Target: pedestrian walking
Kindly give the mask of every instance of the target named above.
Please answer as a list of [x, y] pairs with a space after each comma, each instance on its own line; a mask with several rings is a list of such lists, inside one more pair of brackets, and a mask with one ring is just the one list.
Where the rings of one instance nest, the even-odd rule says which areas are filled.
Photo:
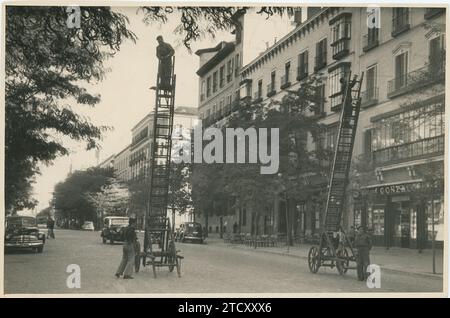
[[124, 279], [133, 279], [132, 273], [135, 266], [135, 260], [136, 250], [135, 252], [137, 238], [136, 231], [135, 226], [136, 228], [136, 219], [130, 217], [129, 221], [129, 225], [125, 228], [124, 232], [124, 236], [123, 251], [121, 262], [119, 266], [115, 275], [118, 279], [122, 274]]
[[47, 238], [51, 237], [51, 238], [55, 239], [54, 230], [55, 221], [54, 221], [52, 217], [49, 217], [47, 221]]
[[372, 243], [370, 235], [368, 234], [363, 226], [359, 226], [355, 239], [355, 246], [357, 250], [357, 272], [358, 280], [363, 281], [367, 279], [368, 275], [367, 268], [370, 264], [370, 251], [372, 247]]

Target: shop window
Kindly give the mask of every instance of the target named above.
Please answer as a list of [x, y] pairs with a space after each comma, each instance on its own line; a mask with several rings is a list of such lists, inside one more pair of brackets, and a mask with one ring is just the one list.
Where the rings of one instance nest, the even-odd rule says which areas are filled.
[[371, 212], [371, 216], [373, 232], [374, 235], [384, 235], [384, 229], [385, 221], [384, 216], [385, 218], [385, 212], [383, 208], [373, 208]]
[[410, 222], [410, 235], [412, 239], [416, 239], [417, 237], [417, 212], [415, 209], [411, 209]]
[[[433, 234], [436, 241], [444, 241], [446, 234], [444, 226], [444, 207], [443, 200], [434, 200], [434, 211], [433, 209], [432, 202], [428, 200], [427, 207], [427, 217], [428, 239], [430, 242], [433, 238]], [[434, 233], [433, 230], [433, 221], [434, 223]], [[434, 220], [433, 218], [434, 215]]]
[[316, 210], [315, 213], [315, 230], [319, 230], [320, 228], [320, 211]]

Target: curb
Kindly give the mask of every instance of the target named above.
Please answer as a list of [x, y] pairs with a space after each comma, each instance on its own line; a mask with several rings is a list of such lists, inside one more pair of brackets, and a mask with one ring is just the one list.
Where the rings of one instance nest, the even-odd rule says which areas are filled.
[[[269, 254], [276, 255], [286, 256], [291, 257], [303, 259], [307, 259], [307, 256], [293, 254], [288, 252], [270, 251], [256, 248], [249, 248], [242, 246], [232, 244], [230, 245], [223, 245], [228, 248], [233, 248], [250, 251]], [[430, 278], [437, 279], [442, 279], [444, 274], [440, 273], [436, 274], [421, 272], [417, 272], [407, 271], [401, 270], [380, 264], [378, 264], [382, 269], [390, 272], [406, 274], [407, 275], [418, 275]]]

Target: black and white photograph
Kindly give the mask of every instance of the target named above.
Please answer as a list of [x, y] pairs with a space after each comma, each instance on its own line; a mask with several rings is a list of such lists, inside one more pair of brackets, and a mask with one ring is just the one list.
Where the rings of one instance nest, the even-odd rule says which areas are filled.
[[336, 4], [326, 7], [316, 2], [274, 3], [74, 1], [10, 1], [2, 4], [2, 57], [4, 80], [4, 105], [1, 109], [3, 181], [1, 224], [2, 297], [79, 296], [214, 297], [237, 296], [309, 297], [316, 295], [339, 297], [396, 297], [448, 297], [448, 237], [445, 100], [447, 4]]

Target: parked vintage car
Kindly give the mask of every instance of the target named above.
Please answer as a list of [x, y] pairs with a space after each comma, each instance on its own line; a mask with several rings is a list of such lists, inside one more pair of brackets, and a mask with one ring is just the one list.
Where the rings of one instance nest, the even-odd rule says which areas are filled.
[[5, 235], [5, 251], [20, 249], [31, 249], [39, 253], [43, 252], [45, 241], [45, 233], [41, 232], [38, 228], [36, 218], [29, 216], [10, 216], [6, 218]]
[[187, 241], [192, 242], [198, 242], [201, 244], [203, 244], [204, 239], [202, 227], [200, 223], [192, 222], [183, 222], [177, 230], [175, 234], [175, 239], [176, 241], [185, 242]]
[[104, 224], [103, 228], [101, 232], [102, 242], [105, 243], [109, 240], [112, 245], [116, 241], [123, 241], [124, 239], [123, 231], [129, 224], [129, 218], [127, 217], [110, 216], [104, 218]]

